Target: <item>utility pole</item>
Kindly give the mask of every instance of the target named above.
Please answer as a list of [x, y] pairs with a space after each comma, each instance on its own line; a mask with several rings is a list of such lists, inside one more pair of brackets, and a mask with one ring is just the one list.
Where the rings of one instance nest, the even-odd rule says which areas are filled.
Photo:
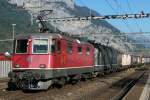
[[92, 9], [90, 8], [89, 7], [90, 11], [90, 21], [92, 24]]
[[13, 41], [15, 37], [15, 28], [16, 24], [12, 24], [12, 37]]
[[32, 12], [30, 13], [31, 17], [31, 27], [33, 24], [33, 20], [34, 20]]
[[[13, 42], [15, 38], [15, 28], [16, 24], [12, 24], [12, 38]], [[13, 51], [14, 44], [12, 41], [12, 49]]]

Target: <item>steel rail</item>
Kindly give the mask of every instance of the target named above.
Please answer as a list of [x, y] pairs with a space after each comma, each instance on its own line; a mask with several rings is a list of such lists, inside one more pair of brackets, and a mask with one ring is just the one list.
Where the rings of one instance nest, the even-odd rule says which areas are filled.
[[134, 79], [123, 88], [120, 92], [110, 99], [111, 100], [122, 100], [122, 98], [130, 91], [128, 90], [132, 90], [131, 89], [137, 82], [140, 78], [143, 78], [141, 77], [145, 74], [145, 70], [144, 72], [141, 73], [143, 74], [141, 74], [137, 77]]

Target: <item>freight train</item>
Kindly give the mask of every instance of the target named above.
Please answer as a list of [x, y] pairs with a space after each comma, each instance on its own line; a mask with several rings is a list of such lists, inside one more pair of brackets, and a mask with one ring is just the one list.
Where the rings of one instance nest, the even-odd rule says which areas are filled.
[[14, 41], [14, 51], [12, 55], [12, 58], [13, 66], [12, 70], [8, 75], [10, 79], [8, 83], [8, 88], [16, 89], [31, 90], [45, 90], [47, 89], [54, 84], [57, 84], [61, 86], [68, 82], [75, 83], [82, 79], [85, 79], [92, 78], [100, 74], [108, 73], [117, 71], [132, 67], [138, 64], [142, 64], [142, 57], [126, 54], [125, 54], [111, 47], [106, 46], [94, 43], [95, 42], [88, 42], [82, 41], [78, 39], [58, 34], [49, 34], [45, 33], [43, 34], [42, 34], [19, 35]]

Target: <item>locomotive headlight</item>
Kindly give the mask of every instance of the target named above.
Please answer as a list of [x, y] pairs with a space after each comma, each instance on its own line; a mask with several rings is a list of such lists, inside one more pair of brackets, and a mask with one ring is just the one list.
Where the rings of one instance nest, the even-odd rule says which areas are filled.
[[15, 68], [19, 68], [20, 66], [21, 65], [17, 64], [16, 63]]
[[39, 68], [46, 68], [46, 65], [44, 64], [40, 64]]

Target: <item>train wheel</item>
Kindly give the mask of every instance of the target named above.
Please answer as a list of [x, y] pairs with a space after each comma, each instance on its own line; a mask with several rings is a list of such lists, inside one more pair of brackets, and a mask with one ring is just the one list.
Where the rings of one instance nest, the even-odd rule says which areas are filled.
[[71, 82], [69, 82], [73, 85], [77, 84], [80, 80], [76, 80], [78, 79], [74, 80], [71, 80]]
[[88, 75], [86, 74], [82, 74], [81, 81], [86, 81], [88, 79]]
[[66, 82], [66, 79], [67, 81], [66, 77], [61, 77], [60, 79], [59, 77], [55, 83], [55, 86], [59, 88], [62, 88], [64, 84], [65, 86]]
[[88, 79], [93, 80], [93, 74], [91, 73], [85, 73], [87, 74], [82, 74], [82, 78], [81, 79], [82, 81], [86, 81]]
[[69, 83], [73, 85], [78, 83], [80, 81], [81, 77], [82, 76], [78, 74], [76, 75], [70, 76], [70, 78]]
[[17, 88], [19, 89], [23, 89], [24, 86], [23, 83], [24, 85], [23, 81], [24, 80], [19, 80], [17, 83]]
[[93, 81], [95, 77], [96, 77], [94, 73], [89, 73], [89, 77], [88, 78], [92, 81]]
[[7, 90], [10, 91], [16, 91], [17, 89], [16, 83], [11, 81], [11, 79], [8, 83], [8, 87]]
[[64, 85], [66, 84], [66, 79], [67, 78], [63, 77], [59, 80], [59, 84]]

